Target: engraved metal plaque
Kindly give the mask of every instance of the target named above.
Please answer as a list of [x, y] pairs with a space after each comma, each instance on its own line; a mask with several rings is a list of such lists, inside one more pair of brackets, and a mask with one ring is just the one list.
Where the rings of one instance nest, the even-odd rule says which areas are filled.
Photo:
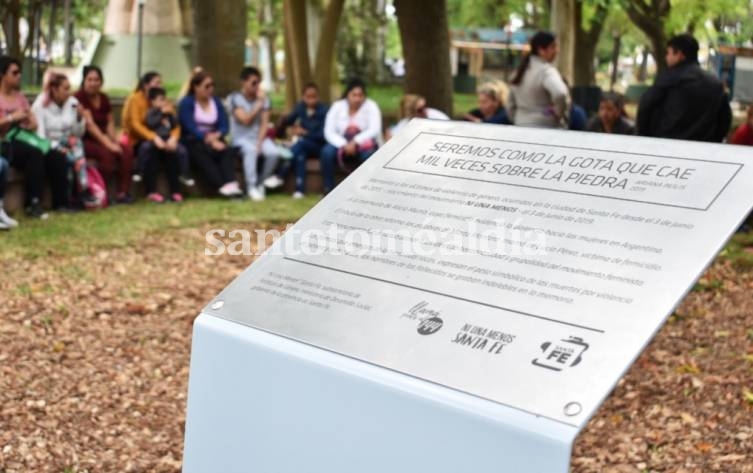
[[206, 313], [416, 377], [579, 428], [583, 426], [751, 209], [753, 173], [749, 150], [737, 146], [489, 125], [415, 120], [324, 199], [205, 308]]

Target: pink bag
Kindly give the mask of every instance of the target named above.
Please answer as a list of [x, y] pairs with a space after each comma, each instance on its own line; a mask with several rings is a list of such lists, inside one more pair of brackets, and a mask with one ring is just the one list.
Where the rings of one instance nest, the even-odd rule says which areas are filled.
[[85, 204], [87, 210], [91, 210], [108, 207], [108, 199], [106, 183], [97, 169], [92, 166], [87, 166], [86, 170], [88, 183], [88, 189], [90, 193], [94, 198], [92, 201]]

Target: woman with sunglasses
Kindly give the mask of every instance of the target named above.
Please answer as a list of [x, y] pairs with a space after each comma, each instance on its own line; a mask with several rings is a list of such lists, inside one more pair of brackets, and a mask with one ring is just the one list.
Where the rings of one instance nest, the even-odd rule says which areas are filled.
[[502, 124], [507, 125], [512, 124], [508, 116], [505, 106], [506, 97], [508, 96], [506, 84], [496, 81], [484, 84], [480, 87], [477, 95], [478, 101], [478, 107], [472, 110], [464, 116], [465, 120], [477, 123]]
[[75, 96], [82, 110], [88, 110], [91, 116], [86, 125], [86, 132], [83, 138], [83, 142], [86, 158], [97, 161], [97, 167], [106, 183], [110, 182], [118, 165], [115, 203], [129, 203], [133, 201], [129, 193], [133, 163], [133, 152], [131, 147], [119, 142], [116, 135], [114, 118], [109, 98], [102, 90], [103, 76], [101, 69], [96, 66], [90, 65], [84, 67], [81, 85]]
[[20, 92], [21, 76], [21, 62], [12, 57], [0, 56], [0, 136], [1, 144], [0, 153], [12, 166], [21, 170], [25, 176], [25, 197], [26, 213], [33, 218], [46, 218], [47, 214], [43, 211], [41, 200], [45, 182], [45, 173], [49, 175], [55, 189], [65, 188], [67, 184], [67, 163], [63, 160], [45, 160], [45, 143], [34, 132], [38, 126], [27, 98]]
[[190, 78], [188, 94], [179, 102], [178, 114], [181, 127], [181, 140], [188, 152], [191, 161], [202, 177], [224, 197], [234, 197], [243, 195], [234, 173], [234, 156], [224, 140], [229, 128], [228, 116], [220, 99], [214, 95], [214, 83], [212, 77], [200, 69]]
[[400, 120], [385, 133], [388, 140], [397, 133], [414, 118], [420, 118], [438, 120], [449, 120], [449, 118], [444, 112], [427, 106], [426, 100], [423, 96], [414, 94], [405, 94], [402, 98], [399, 105], [399, 116]]

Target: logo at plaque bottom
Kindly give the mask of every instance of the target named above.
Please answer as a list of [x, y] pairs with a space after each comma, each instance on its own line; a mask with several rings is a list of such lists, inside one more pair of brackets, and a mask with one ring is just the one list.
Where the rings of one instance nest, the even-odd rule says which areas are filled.
[[553, 342], [546, 342], [541, 345], [543, 355], [532, 360], [532, 364], [537, 366], [555, 371], [559, 371], [576, 366], [581, 362], [584, 353], [590, 346], [580, 338], [571, 336], [571, 337]]
[[425, 318], [421, 320], [416, 331], [421, 335], [431, 335], [438, 332], [442, 328], [443, 324], [443, 320], [440, 318], [435, 316], [433, 317]]

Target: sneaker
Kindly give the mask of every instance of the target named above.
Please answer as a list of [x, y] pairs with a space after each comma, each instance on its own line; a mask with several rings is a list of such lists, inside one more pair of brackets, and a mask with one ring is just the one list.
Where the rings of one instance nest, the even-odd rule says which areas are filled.
[[183, 198], [182, 194], [178, 193], [173, 193], [171, 196], [171, 200], [174, 202], [178, 203], [183, 202], [184, 198]]
[[286, 146], [278, 145], [277, 148], [281, 159], [286, 160], [291, 159], [293, 158], [293, 154], [291, 150], [287, 147]]
[[224, 196], [227, 197], [241, 196], [243, 194], [241, 190], [236, 181], [232, 181], [225, 184], [219, 189], [219, 193]]
[[158, 203], [162, 203], [164, 202], [164, 198], [161, 194], [154, 192], [156, 193], [151, 193], [147, 195], [146, 200], [151, 202]]
[[8, 224], [4, 222], [0, 221], [0, 231], [7, 231], [11, 230], [12, 227]]
[[285, 181], [275, 174], [273, 174], [265, 179], [263, 183], [264, 183], [264, 187], [271, 189], [275, 189], [283, 185]]
[[142, 177], [141, 174], [137, 173], [136, 173], [132, 175], [132, 181], [136, 183], [138, 183], [142, 181]]
[[6, 229], [14, 228], [18, 226], [18, 222], [7, 215], [7, 213], [3, 210], [5, 209], [0, 208], [0, 225], [4, 225], [8, 228]]
[[81, 195], [80, 199], [82, 204], [83, 204], [84, 208], [92, 208], [96, 206], [98, 202], [96, 198], [87, 190], [87, 191], [82, 192]]
[[264, 185], [254, 186], [249, 189], [248, 195], [251, 200], [255, 202], [263, 201], [265, 198], [265, 194]]
[[116, 195], [115, 199], [113, 199], [114, 202], [118, 204], [132, 204], [134, 200], [132, 196], [130, 194], [126, 193], [120, 193]]
[[191, 178], [186, 176], [179, 176], [179, 180], [184, 186], [188, 187], [192, 187], [196, 184], [195, 183], [194, 179]]
[[42, 220], [46, 220], [50, 215], [42, 209], [41, 205], [38, 201], [33, 203], [26, 207], [25, 212], [29, 217], [38, 219]]
[[304, 193], [299, 191], [297, 191], [292, 194], [292, 198], [296, 200], [304, 198]]

